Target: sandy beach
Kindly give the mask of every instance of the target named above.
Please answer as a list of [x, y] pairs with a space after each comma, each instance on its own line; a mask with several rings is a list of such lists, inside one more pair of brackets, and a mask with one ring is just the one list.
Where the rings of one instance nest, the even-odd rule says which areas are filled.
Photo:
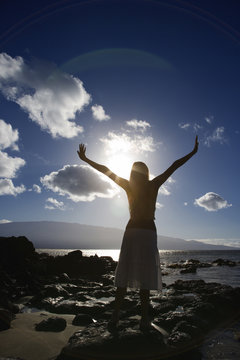
[[[54, 359], [59, 354], [61, 350], [67, 343], [70, 336], [75, 332], [83, 327], [76, 326], [72, 325], [72, 321], [75, 315], [63, 315], [55, 314], [44, 311], [32, 313], [20, 313], [16, 314], [16, 318], [11, 322], [11, 328], [0, 332], [0, 356], [10, 357], [18, 357], [25, 360], [47, 360]], [[56, 316], [63, 318], [67, 321], [67, 326], [64, 331], [58, 332], [35, 331], [35, 324], [50, 317], [54, 317]]]

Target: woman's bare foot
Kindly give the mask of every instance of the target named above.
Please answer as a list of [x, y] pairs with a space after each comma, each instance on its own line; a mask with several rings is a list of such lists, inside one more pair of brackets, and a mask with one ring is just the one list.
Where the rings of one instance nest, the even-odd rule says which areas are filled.
[[111, 330], [115, 330], [117, 327], [119, 319], [119, 312], [115, 310], [116, 311], [113, 311], [111, 318], [108, 323], [108, 329]]
[[143, 320], [143, 317], [140, 321], [140, 323], [139, 327], [141, 331], [149, 331], [151, 327], [151, 322], [148, 318], [144, 318]]

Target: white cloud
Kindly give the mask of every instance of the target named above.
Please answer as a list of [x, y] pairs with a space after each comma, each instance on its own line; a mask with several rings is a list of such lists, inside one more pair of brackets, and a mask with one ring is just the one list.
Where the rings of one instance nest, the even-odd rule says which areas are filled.
[[186, 130], [187, 129], [191, 126], [189, 123], [179, 123], [178, 126], [182, 129]]
[[215, 143], [217, 142], [221, 144], [223, 144], [227, 142], [227, 140], [224, 133], [225, 130], [223, 126], [219, 127], [218, 127], [213, 131], [212, 135], [206, 137], [204, 141], [204, 145], [208, 146], [209, 148], [211, 145], [211, 143], [215, 142]]
[[12, 221], [5, 219], [0, 219], [0, 224], [9, 223], [13, 222]]
[[168, 188], [167, 185], [163, 184], [164, 185], [161, 185], [159, 189], [159, 193], [166, 196], [169, 196], [171, 193]]
[[61, 195], [66, 195], [70, 199], [75, 202], [84, 201], [93, 201], [97, 197], [106, 198], [110, 198], [116, 195], [119, 191], [113, 182], [108, 178], [87, 165], [65, 165], [62, 169], [44, 176], [40, 180], [44, 187], [53, 191]]
[[[169, 177], [166, 182], [162, 185], [160, 186], [159, 191], [160, 194], [167, 196], [171, 195], [171, 193], [169, 189], [169, 185], [174, 183], [177, 181], [175, 180], [171, 177]], [[155, 177], [154, 175], [153, 177]]]
[[192, 124], [188, 123], [179, 123], [178, 125], [181, 129], [186, 130], [190, 128], [191, 128], [195, 131], [193, 132], [198, 132], [202, 127], [202, 126], [196, 123]]
[[12, 157], [10, 156], [5, 152], [0, 151], [0, 177], [5, 178], [13, 178], [17, 176], [17, 172], [19, 169], [21, 167], [25, 165], [25, 160], [21, 158], [17, 157]]
[[113, 132], [108, 132], [106, 137], [99, 139], [104, 143], [106, 147], [106, 154], [127, 153], [131, 153], [137, 155], [146, 152], [154, 152], [157, 148], [159, 143], [156, 143], [153, 138], [154, 137], [149, 136], [145, 136], [137, 134], [132, 134], [131, 136], [125, 133], [117, 134]]
[[56, 209], [60, 210], [64, 210], [65, 208], [64, 203], [61, 201], [59, 201], [53, 198], [48, 198], [46, 201], [45, 208], [51, 210], [56, 210]]
[[193, 125], [193, 128], [196, 133], [201, 129], [202, 129], [202, 126], [196, 123]]
[[160, 209], [164, 207], [164, 205], [158, 202], [156, 202], [156, 208], [159, 209]]
[[14, 131], [11, 125], [12, 124], [7, 124], [4, 120], [0, 119], [0, 149], [5, 149], [9, 147], [13, 149], [14, 150], [19, 150], [19, 149], [16, 143], [18, 141], [19, 137], [18, 131], [16, 128]]
[[35, 184], [33, 186], [33, 190], [37, 193], [41, 193], [41, 187], [39, 185]]
[[186, 202], [184, 202], [184, 206], [188, 206], [188, 203]]
[[208, 124], [212, 124], [213, 120], [214, 120], [214, 116], [207, 116], [206, 115], [205, 120]]
[[166, 183], [172, 184], [177, 182], [176, 181], [175, 179], [174, 179], [170, 176], [167, 180]]
[[105, 111], [101, 105], [94, 104], [91, 108], [93, 116], [93, 118], [99, 121], [104, 121], [105, 119], [105, 121], [110, 119], [110, 116], [105, 113]]
[[225, 200], [219, 195], [213, 192], [209, 192], [197, 199], [195, 199], [194, 204], [201, 207], [205, 208], [205, 210], [210, 211], [217, 211], [221, 209], [227, 208], [232, 206], [232, 204], [228, 204], [226, 200]]
[[82, 82], [78, 78], [62, 72], [57, 69], [55, 65], [38, 61], [38, 63], [27, 65], [21, 57], [13, 58], [3, 52], [0, 56], [0, 89], [7, 99], [16, 102], [23, 110], [27, 112], [30, 119], [35, 122], [44, 130], [51, 134], [53, 138], [59, 137], [70, 138], [76, 136], [83, 131], [83, 127], [76, 124], [75, 120], [77, 113], [82, 111], [86, 105], [90, 102], [91, 98], [85, 89]]
[[[8, 148], [11, 148], [18, 151], [19, 149], [16, 143], [19, 138], [19, 134], [17, 129], [13, 130], [12, 126], [4, 121], [0, 119], [0, 195], [16, 195], [26, 191], [25, 185], [22, 185], [15, 187], [11, 179], [16, 177], [18, 171], [21, 167], [25, 165], [25, 160], [19, 157], [13, 157], [9, 156], [6, 152], [1, 150]], [[14, 73], [13, 69], [9, 69], [4, 62], [4, 66], [0, 63], [0, 79], [4, 76], [5, 72], [9, 77], [13, 72]], [[18, 71], [17, 64], [13, 62], [12, 65], [15, 69], [15, 71]]]
[[26, 189], [24, 185], [22, 185], [15, 187], [11, 179], [0, 179], [0, 195], [13, 195], [15, 196], [26, 191]]
[[20, 57], [16, 57], [15, 59], [5, 53], [1, 53], [0, 56], [0, 79], [6, 80], [10, 79], [14, 79], [15, 77], [20, 75], [22, 73], [22, 69], [24, 65], [23, 59]]
[[132, 119], [133, 120], [126, 121], [127, 126], [131, 127], [136, 130], [139, 130], [143, 132], [149, 127], [151, 127], [151, 125], [147, 122], [142, 120]]

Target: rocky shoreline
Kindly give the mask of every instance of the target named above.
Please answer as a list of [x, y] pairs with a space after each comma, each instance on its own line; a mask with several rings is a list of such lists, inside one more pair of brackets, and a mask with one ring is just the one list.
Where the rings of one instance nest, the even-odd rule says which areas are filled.
[[0, 257], [1, 261], [0, 272], [0, 331], [10, 331], [11, 323], [16, 315], [33, 308], [48, 312], [48, 317], [35, 325], [35, 332], [63, 332], [68, 326], [62, 314], [74, 315], [71, 325], [76, 326], [76, 331], [54, 359], [58, 360], [89, 359], [181, 359], [184, 352], [184, 359], [202, 359], [202, 355], [199, 347], [210, 332], [239, 320], [240, 316], [240, 288], [234, 288], [216, 283], [207, 283], [202, 280], [192, 280], [184, 281], [184, 273], [195, 272], [198, 267], [225, 266], [237, 266], [235, 262], [222, 259], [217, 259], [211, 263], [205, 263], [192, 259], [185, 262], [169, 264], [169, 268], [179, 269], [183, 275], [183, 279], [164, 287], [164, 291], [160, 294], [151, 296], [150, 312], [152, 320], [156, 327], [145, 333], [139, 331], [139, 320], [140, 306], [138, 292], [129, 290], [123, 305], [118, 331], [108, 331], [107, 322], [110, 317], [114, 300], [115, 289], [113, 285], [114, 273], [117, 263], [109, 257], [100, 257], [96, 256], [84, 257], [80, 250], [70, 252], [68, 255], [54, 257], [47, 254], [38, 254], [35, 250], [33, 244], [25, 237], [0, 238]]

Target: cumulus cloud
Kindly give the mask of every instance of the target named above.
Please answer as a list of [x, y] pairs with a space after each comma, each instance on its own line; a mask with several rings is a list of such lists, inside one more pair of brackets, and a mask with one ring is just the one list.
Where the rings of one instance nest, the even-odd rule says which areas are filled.
[[127, 126], [131, 127], [136, 130], [139, 130], [143, 132], [149, 127], [151, 127], [151, 125], [147, 122], [142, 120], [132, 119], [133, 120], [126, 121]]
[[197, 199], [195, 199], [194, 204], [203, 208], [208, 211], [217, 211], [221, 209], [227, 208], [232, 206], [232, 204], [228, 204], [226, 200], [225, 200], [219, 195], [213, 192], [209, 192]]
[[1, 53], [0, 56], [0, 78], [4, 80], [12, 79], [16, 77], [21, 75], [23, 66], [24, 66], [24, 62], [22, 58], [20, 57], [13, 58], [5, 53]]
[[13, 195], [15, 196], [25, 191], [26, 191], [26, 189], [24, 185], [17, 186], [15, 187], [11, 179], [0, 179], [0, 195]]
[[0, 219], [0, 224], [9, 223], [13, 222], [12, 221], [5, 219]]
[[[12, 157], [7, 154], [3, 149], [11, 148], [13, 150], [19, 150], [18, 146], [16, 143], [19, 138], [19, 134], [17, 129], [13, 129], [11, 125], [6, 123], [4, 120], [0, 119], [0, 179], [0, 195], [13, 195], [15, 196], [20, 193], [26, 191], [25, 186], [23, 185], [15, 187], [11, 179], [16, 177], [19, 169], [25, 165], [25, 160], [19, 157]], [[11, 74], [11, 70], [6, 68], [6, 73]], [[1, 72], [2, 68], [0, 66], [0, 77], [4, 76]]]
[[160, 209], [164, 207], [164, 205], [158, 202], [156, 202], [156, 209]]
[[86, 105], [90, 102], [91, 98], [85, 89], [82, 82], [79, 78], [70, 75], [59, 71], [55, 65], [40, 61], [30, 65], [24, 62], [23, 58], [19, 57], [14, 58], [3, 52], [0, 56], [0, 89], [7, 99], [16, 102], [28, 115], [30, 119], [38, 124], [42, 129], [50, 133], [53, 138], [59, 137], [70, 138], [76, 136], [83, 131], [83, 127], [76, 124], [75, 120], [77, 113], [82, 111]]
[[227, 138], [225, 136], [225, 130], [223, 126], [216, 128], [211, 135], [205, 137], [204, 144], [209, 147], [211, 146], [211, 143], [218, 143], [223, 144], [227, 142]]
[[37, 193], [41, 193], [41, 187], [39, 185], [35, 184], [33, 186], [33, 191], [35, 191]]
[[15, 178], [17, 175], [17, 173], [20, 168], [21, 167], [25, 165], [25, 160], [19, 157], [13, 157], [9, 156], [6, 152], [0, 151], [0, 177], [5, 178]]
[[62, 201], [59, 201], [53, 198], [48, 198], [46, 201], [45, 208], [49, 210], [63, 210], [65, 209], [64, 204]]
[[91, 108], [93, 116], [94, 119], [100, 121], [104, 121], [105, 119], [105, 121], [110, 119], [110, 116], [105, 113], [105, 111], [101, 105], [96, 105], [98, 104], [94, 105]]
[[108, 132], [107, 136], [100, 139], [106, 146], [106, 154], [125, 153], [129, 153], [140, 154], [146, 152], [154, 152], [157, 148], [159, 143], [156, 143], [153, 138], [154, 137], [149, 136], [145, 136], [137, 134], [132, 134], [131, 136], [125, 133], [118, 134], [114, 132]]
[[14, 150], [19, 150], [18, 145], [15, 143], [17, 142], [19, 138], [19, 134], [17, 129], [13, 129], [11, 125], [12, 124], [7, 124], [4, 120], [0, 119], [0, 149], [2, 150], [10, 147], [11, 148]]
[[93, 201], [97, 197], [106, 198], [110, 198], [114, 196], [119, 192], [113, 182], [105, 176], [95, 170], [87, 165], [65, 165], [62, 169], [44, 176], [40, 180], [44, 187], [57, 193], [61, 195], [66, 195], [70, 199], [75, 202], [84, 201]]

